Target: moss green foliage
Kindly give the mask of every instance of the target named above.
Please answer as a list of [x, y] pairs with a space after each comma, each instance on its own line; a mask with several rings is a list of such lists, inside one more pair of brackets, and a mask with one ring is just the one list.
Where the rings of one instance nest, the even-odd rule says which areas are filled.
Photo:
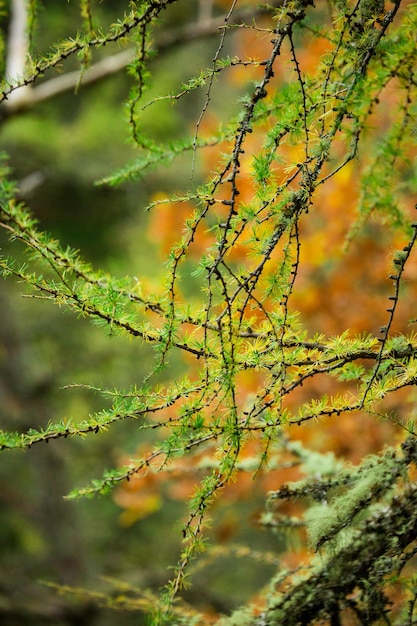
[[[258, 13], [266, 17], [271, 52], [265, 60], [228, 56], [224, 40], [237, 29], [232, 11], [223, 24], [216, 54], [207, 68], [194, 67], [194, 75], [169, 94], [152, 94], [152, 73], [165, 14], [181, 0], [147, 0], [127, 3], [114, 23], [100, 25], [94, 2], [80, 2], [80, 27], [44, 54], [31, 50], [23, 77], [0, 84], [0, 99], [8, 116], [7, 100], [24, 87], [35, 86], [68, 59], [75, 59], [85, 73], [95, 55], [114, 43], [134, 45], [135, 56], [128, 69], [132, 88], [124, 112], [138, 156], [99, 181], [102, 186], [140, 181], [162, 165], [169, 166], [189, 154], [194, 175], [189, 191], [151, 200], [143, 209], [163, 212], [166, 202], [192, 206], [161, 269], [158, 285], [134, 276], [117, 277], [84, 261], [81, 254], [49, 236], [20, 198], [6, 171], [0, 187], [0, 227], [11, 239], [10, 255], [0, 257], [2, 276], [25, 285], [26, 293], [87, 319], [112, 335], [124, 335], [155, 350], [145, 378], [126, 390], [95, 388], [106, 407], [81, 419], [65, 418], [21, 432], [0, 431], [4, 463], [14, 449], [31, 447], [51, 440], [97, 435], [130, 420], [133, 438], [149, 431], [161, 431], [151, 452], [70, 491], [69, 499], [102, 495], [144, 471], [169, 472], [172, 462], [205, 452], [200, 479], [188, 504], [188, 514], [178, 534], [180, 556], [169, 581], [159, 594], [128, 605], [132, 610], [153, 611], [152, 624], [200, 623], [200, 618], [178, 599], [191, 582], [191, 565], [207, 548], [205, 536], [213, 504], [242, 470], [256, 477], [291, 457], [307, 477], [270, 492], [262, 524], [274, 530], [306, 526], [311, 550], [318, 553], [305, 568], [276, 575], [266, 593], [263, 610], [247, 607], [217, 622], [223, 626], [340, 623], [345, 611], [362, 624], [415, 624], [415, 587], [392, 614], [386, 588], [394, 583], [412, 587], [405, 568], [415, 555], [417, 524], [417, 491], [409, 477], [417, 455], [415, 424], [385, 413], [383, 400], [415, 385], [417, 377], [417, 336], [396, 332], [396, 316], [406, 289], [405, 274], [415, 249], [417, 226], [402, 202], [405, 186], [415, 184], [415, 173], [401, 179], [397, 169], [406, 167], [406, 153], [415, 139], [417, 5], [401, 2], [329, 2], [326, 14], [320, 2], [293, 0], [242, 11], [249, 27]], [[373, 145], [361, 175], [356, 219], [349, 226], [346, 247], [362, 235], [372, 215], [397, 233], [402, 246], [392, 254], [389, 297], [375, 304], [385, 315], [380, 332], [320, 334], [291, 306], [304, 266], [302, 228], [314, 213], [317, 194], [369, 149], [367, 131], [388, 87], [394, 80], [398, 90], [396, 120]], [[353, 465], [286, 440], [289, 428], [315, 421], [318, 431], [344, 414], [354, 419], [390, 418], [406, 436], [399, 447], [390, 447]], [[162, 102], [176, 104], [202, 91], [200, 118], [189, 135], [164, 141], [148, 132], [143, 118]], [[247, 81], [232, 114], [206, 137], [200, 129], [217, 81], [235, 69], [256, 72], [256, 82]], [[304, 35], [330, 42], [313, 71], [304, 71], [299, 57]], [[323, 379], [333, 381], [335, 391], [292, 402], [304, 385]], [[200, 154], [217, 144], [222, 155], [207, 180], [202, 180]], [[278, 500], [306, 502], [305, 518], [287, 518], [276, 511]], [[242, 402], [242, 377], [250, 371], [262, 376], [260, 388]], [[274, 77], [284, 55], [293, 77], [278, 89]], [[244, 447], [255, 438], [259, 443], [259, 457], [244, 459]], [[31, 41], [41, 8], [30, 2]], [[245, 162], [253, 135], [262, 138], [248, 166]], [[251, 170], [251, 191], [249, 199], [242, 172], [246, 166]], [[292, 163], [288, 146], [304, 147]], [[209, 232], [204, 247], [198, 242]], [[21, 261], [22, 245], [28, 255]]]
[[[345, 495], [346, 503], [342, 495], [336, 499], [329, 514], [314, 520], [314, 534], [323, 536], [316, 542], [321, 544], [340, 533], [340, 526], [347, 526], [350, 531], [349, 536], [328, 552], [325, 556], [321, 555], [303, 579], [294, 579], [288, 591], [273, 594], [267, 613], [267, 624], [309, 624], [318, 619], [337, 620], [342, 606], [348, 607], [362, 623], [383, 623], [389, 603], [380, 581], [385, 580], [392, 584], [399, 579], [406, 562], [411, 556], [407, 552], [415, 537], [416, 527], [416, 485], [408, 485], [405, 489], [378, 505], [376, 490], [384, 491], [389, 484], [394, 484], [399, 471], [416, 460], [415, 438], [409, 438], [403, 445], [403, 457], [393, 459], [391, 451], [384, 456], [384, 462], [390, 457], [391, 472], [381, 469], [381, 482], [376, 480], [367, 493], [362, 495], [346, 490]], [[374, 503], [371, 511], [363, 515], [364, 509], [373, 499]], [[353, 519], [362, 512], [362, 520], [355, 526]], [[400, 623], [408, 623], [406, 613], [402, 613]], [[367, 478], [359, 480], [358, 484], [367, 482]], [[315, 507], [309, 515], [314, 516]], [[355, 590], [355, 598], [350, 596]]]

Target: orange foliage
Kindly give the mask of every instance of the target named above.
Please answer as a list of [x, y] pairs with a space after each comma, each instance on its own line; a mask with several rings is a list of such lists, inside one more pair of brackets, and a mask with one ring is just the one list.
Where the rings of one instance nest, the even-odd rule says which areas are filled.
[[[396, 250], [401, 244], [394, 233], [380, 223], [371, 219], [361, 235], [344, 250], [345, 241], [351, 224], [356, 220], [355, 211], [360, 191], [357, 183], [363, 167], [353, 160], [317, 190], [311, 214], [300, 221], [301, 260], [295, 288], [290, 300], [291, 308], [299, 311], [312, 332], [324, 332], [328, 335], [337, 334], [349, 327], [354, 334], [365, 331], [376, 333], [386, 320], [383, 307], [375, 306], [390, 294], [388, 249]], [[379, 423], [364, 417], [347, 415], [330, 420], [324, 429], [317, 429], [315, 424], [292, 428], [297, 437], [316, 448], [333, 450], [357, 462], [366, 451], [376, 451], [394, 436], [393, 427], [387, 423]], [[159, 242], [161, 253], [164, 257], [183, 229], [184, 221], [193, 213], [194, 207], [189, 203], [172, 202], [159, 207], [151, 217], [148, 235], [151, 240]], [[245, 203], [252, 199], [254, 187], [251, 167], [254, 154], [260, 149], [263, 139], [262, 132], [247, 137], [239, 175], [239, 201]], [[251, 58], [264, 59], [270, 52], [270, 34], [245, 28], [236, 41], [237, 53], [243, 59], [249, 50]], [[330, 50], [328, 39], [312, 36], [307, 38], [302, 49], [296, 52], [303, 73], [313, 71], [320, 57]], [[239, 397], [244, 401], [249, 394], [254, 394], [263, 384], [263, 376], [256, 372], [246, 371], [240, 377]], [[198, 228], [190, 250], [193, 255], [199, 256], [216, 241], [203, 221]], [[337, 384], [332, 380], [320, 380], [320, 388], [307, 386], [293, 397], [292, 403], [300, 403], [313, 395], [331, 394]], [[255, 262], [251, 256], [248, 238], [243, 237], [230, 253], [231, 260], [248, 264]], [[372, 117], [372, 123], [377, 128], [384, 128], [395, 91], [386, 93], [384, 108]], [[288, 163], [298, 163], [303, 146], [284, 145], [280, 154], [288, 159]], [[206, 149], [204, 167], [210, 173], [218, 159], [219, 147]], [[231, 489], [236, 495], [249, 489], [244, 475], [238, 477]], [[290, 78], [285, 61], [277, 66], [275, 81]], [[220, 201], [228, 195], [220, 190], [215, 211], [218, 219], [227, 214]], [[206, 115], [199, 130], [204, 133], [216, 125], [213, 116]], [[281, 251], [276, 250], [267, 266], [269, 273], [274, 271]], [[235, 73], [235, 81], [246, 82], [248, 70], [240, 67]], [[403, 330], [407, 322], [407, 311], [402, 311], [397, 321], [398, 330]], [[417, 275], [417, 261], [412, 261], [407, 269], [410, 278]], [[217, 2], [222, 6], [230, 6], [230, 2]], [[287, 50], [287, 61], [289, 66], [290, 54]]]
[[[383, 304], [392, 293], [392, 284], [389, 279], [391, 261], [386, 251], [401, 249], [406, 242], [399, 240], [396, 231], [372, 216], [350, 244], [346, 244], [350, 227], [358, 217], [356, 213], [360, 192], [358, 181], [365, 167], [352, 160], [316, 191], [310, 214], [300, 219], [301, 259], [294, 290], [289, 301], [290, 309], [299, 311], [310, 333], [323, 332], [328, 336], [339, 334], [349, 327], [353, 334], [366, 331], [376, 334], [387, 318]], [[291, 439], [303, 441], [307, 447], [322, 451], [333, 450], [335, 454], [357, 463], [367, 454], [381, 450], [387, 442], [394, 443], [402, 436], [390, 421], [380, 421], [358, 412], [332, 417], [319, 426], [312, 422], [289, 428]], [[127, 523], [153, 512], [160, 505], [161, 477], [149, 474], [119, 489], [116, 501], [127, 511], [121, 521]], [[287, 481], [299, 479], [299, 470], [295, 467], [288, 469], [278, 469], [258, 476], [255, 484], [251, 472], [237, 471], [224, 492], [226, 503], [249, 500], [262, 491], [277, 489]], [[186, 219], [193, 213], [194, 207], [189, 203], [172, 202], [154, 211], [150, 221], [149, 236], [159, 246], [163, 257], [176, 241]], [[164, 486], [165, 498], [188, 500], [204, 471], [204, 458], [197, 455], [176, 461]], [[253, 156], [262, 148], [263, 134], [255, 132], [246, 138], [239, 176], [239, 203], [249, 202], [253, 198], [254, 184], [252, 170]], [[237, 53], [243, 58], [266, 58], [270, 52], [270, 34], [244, 29], [237, 40]], [[292, 395], [288, 406], [293, 409], [302, 403], [325, 394], [331, 396], [343, 386], [330, 377], [318, 377], [317, 382], [306, 384]], [[321, 56], [327, 53], [331, 44], [324, 38], [310, 37], [297, 55], [303, 72], [312, 72]], [[247, 369], [238, 375], [238, 402], [241, 407], [265, 386], [265, 374]], [[204, 221], [198, 228], [190, 251], [198, 258], [216, 240]], [[230, 252], [230, 260], [247, 266], [257, 262], [247, 235]], [[382, 133], [389, 121], [390, 109], [396, 94], [394, 89], [386, 94], [385, 104], [370, 120], [377, 133]], [[239, 525], [239, 518], [231, 514], [215, 531], [218, 542], [231, 540]], [[262, 444], [255, 439], [246, 442], [240, 459], [255, 458], [262, 452]], [[285, 565], [295, 567], [309, 558], [308, 550], [304, 548], [299, 551], [285, 554]], [[281, 155], [291, 163], [297, 163], [303, 146], [283, 145]], [[414, 291], [417, 275], [417, 260], [414, 256], [406, 268], [407, 288]], [[204, 154], [204, 168], [211, 173], [217, 163], [219, 148], [209, 148]], [[410, 312], [399, 306], [395, 330], [406, 332]], [[228, 196], [226, 187], [219, 192], [215, 212], [219, 221], [226, 213], [220, 201]], [[280, 64], [275, 73], [275, 82], [289, 78], [285, 62]], [[276, 269], [281, 251], [277, 249], [266, 266], [270, 274]], [[247, 71], [241, 67], [233, 70], [233, 81], [247, 81]], [[405, 403], [400, 393], [386, 404], [387, 411]], [[211, 127], [214, 118], [206, 116], [199, 129], [204, 132]], [[284, 504], [286, 513], [298, 514], [301, 507]], [[228, 8], [231, 2], [219, 0], [216, 4]], [[346, 383], [343, 388], [354, 393], [355, 389]], [[282, 174], [278, 168], [275, 173], [277, 180]], [[332, 163], [328, 166], [327, 173], [336, 166]], [[266, 236], [269, 226], [265, 226], [262, 234]], [[340, 144], [340, 155], [346, 147]]]
[[[364, 167], [353, 160], [316, 191], [311, 213], [300, 220], [301, 258], [295, 289], [290, 300], [290, 308], [299, 311], [311, 332], [324, 332], [328, 335], [338, 334], [348, 328], [354, 333], [366, 331], [374, 333], [387, 321], [380, 303], [390, 295], [391, 283], [386, 279], [390, 272], [390, 262], [386, 250], [394, 250], [406, 242], [399, 242], [395, 233], [376, 220], [370, 219], [360, 236], [344, 249], [350, 226], [356, 219], [356, 208], [360, 192], [357, 184]], [[357, 462], [368, 452], [375, 452], [395, 436], [395, 430], [389, 422], [378, 422], [362, 415], [345, 415], [329, 420], [319, 429], [314, 423], [292, 428], [291, 435], [316, 449], [333, 451]], [[184, 222], [194, 214], [194, 208], [190, 202], [169, 202], [154, 209], [150, 220], [148, 234], [150, 239], [157, 244], [164, 258], [184, 228]], [[260, 132], [247, 136], [239, 174], [239, 203], [249, 202], [253, 198], [254, 186], [252, 171], [253, 156], [261, 149], [263, 138], [261, 127]], [[243, 29], [236, 41], [236, 53], [243, 59], [265, 59], [270, 53], [270, 32]], [[325, 37], [306, 37], [296, 56], [302, 72], [313, 72], [320, 58], [330, 50], [331, 44]], [[183, 458], [172, 475], [176, 479], [169, 487], [170, 497], [188, 498], [196, 481], [190, 475], [189, 461]], [[324, 378], [313, 385], [305, 385], [291, 400], [293, 407], [313, 397], [335, 393], [335, 379]], [[256, 394], [265, 382], [262, 374], [248, 370], [239, 375], [239, 397], [242, 405], [250, 394]], [[206, 221], [199, 224], [191, 245], [191, 254], [197, 257], [214, 244], [215, 238]], [[227, 490], [227, 499], [241, 499], [250, 497], [253, 484], [251, 476], [241, 472]], [[386, 94], [384, 107], [372, 116], [369, 124], [381, 132], [386, 127], [395, 95], [394, 88]], [[292, 53], [288, 50], [283, 53], [275, 72], [274, 85], [283, 80], [293, 80], [294, 64], [290, 62]], [[249, 235], [230, 251], [230, 260], [248, 265], [257, 261], [250, 253]], [[284, 144], [279, 154], [291, 164], [299, 161], [304, 146]], [[205, 148], [203, 167], [210, 174], [217, 166], [219, 151], [225, 147]], [[199, 132], [208, 135], [217, 125], [213, 113], [207, 112], [202, 120]], [[221, 187], [217, 195], [216, 218], [220, 221], [228, 212], [220, 202], [227, 197], [227, 187]], [[247, 69], [239, 67], [233, 69], [233, 79], [238, 84], [248, 81]], [[279, 485], [285, 479], [275, 472], [264, 481], [266, 489]], [[396, 321], [398, 330], [404, 330], [409, 312], [402, 310]], [[272, 274], [281, 252], [277, 248], [266, 267]], [[411, 260], [407, 270], [409, 278], [417, 276], [417, 260]], [[259, 452], [259, 444], [251, 441], [246, 447], [248, 454]], [[224, 8], [230, 8], [230, 1], [215, 3]], [[335, 150], [342, 154], [346, 146], [336, 144]], [[128, 493], [135, 492], [134, 486], [129, 485]], [[259, 68], [251, 68], [255, 78]], [[276, 176], [284, 176], [277, 167]], [[146, 491], [141, 491], [140, 499], [146, 496]]]
[[[123, 510], [120, 518], [120, 522], [122, 526], [126, 527], [130, 526], [137, 521], [157, 511], [162, 505], [163, 501], [160, 494], [159, 485], [160, 481], [158, 475], [151, 466], [146, 469], [136, 474], [123, 484], [123, 488], [116, 489], [114, 493], [114, 498], [116, 502]], [[149, 455], [150, 451], [143, 446], [137, 452], [145, 457]], [[125, 462], [129, 463], [129, 460], [125, 461], [122, 458], [122, 464]]]
[[[156, 245], [161, 256], [165, 260], [173, 245], [179, 241], [181, 237], [185, 232], [185, 225], [186, 221], [191, 219], [194, 213], [195, 209], [190, 202], [175, 202], [167, 201], [165, 194], [157, 194], [152, 200], [161, 203], [157, 210], [155, 207], [151, 214], [148, 226], [148, 239]], [[214, 237], [206, 230], [199, 228], [193, 243], [190, 245], [190, 252], [199, 255], [201, 250], [210, 247], [215, 241]]]

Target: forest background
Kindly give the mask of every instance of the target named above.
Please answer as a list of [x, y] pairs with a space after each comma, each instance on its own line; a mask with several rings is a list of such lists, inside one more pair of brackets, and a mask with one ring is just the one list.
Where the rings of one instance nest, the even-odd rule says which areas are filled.
[[[59, 4], [27, 2], [25, 68], [11, 69], [12, 13], [21, 3], [2, 3], [3, 65], [1, 148], [4, 152], [1, 225], [2, 268], [8, 279], [0, 284], [0, 415], [2, 434], [0, 532], [0, 614], [4, 624], [142, 624], [164, 588], [158, 621], [212, 623], [251, 602], [254, 607], [229, 623], [277, 623], [274, 591], [303, 563], [308, 563], [331, 537], [330, 555], [351, 539], [342, 529], [358, 523], [361, 508], [378, 515], [377, 505], [393, 508], [412, 477], [415, 406], [415, 307], [417, 260], [414, 252], [416, 187], [416, 8], [411, 2], [272, 3], [209, 1], [122, 3], [114, 1]], [[373, 623], [416, 623], [413, 531], [397, 555], [389, 548], [390, 567], [379, 564], [381, 595], [373, 597], [364, 580], [361, 601], [353, 610], [348, 601], [326, 604], [327, 623]], [[359, 483], [365, 474], [371, 477], [332, 524], [314, 524], [326, 515], [315, 508], [302, 520], [308, 497], [322, 508], [330, 492]], [[81, 290], [84, 277], [107, 297], [107, 309]], [[134, 302], [145, 320], [136, 326], [124, 313]], [[39, 226], [22, 217], [17, 201], [27, 205]], [[44, 230], [63, 246], [61, 253], [39, 235]], [[72, 262], [75, 269], [72, 304], [67, 292]], [[211, 433], [211, 440], [191, 438], [189, 429]], [[284, 493], [284, 484], [307, 477], [307, 482]], [[71, 496], [104, 492], [116, 483], [109, 494], [88, 499]], [[231, 188], [215, 183], [223, 167]], [[282, 36], [282, 46], [270, 66], [271, 51]], [[171, 615], [179, 590], [185, 600]], [[216, 252], [224, 246], [228, 255], [216, 263]], [[91, 265], [82, 267], [68, 246]], [[201, 384], [209, 390], [202, 407]], [[90, 42], [115, 37], [104, 46]], [[334, 126], [344, 105], [343, 124]], [[141, 25], [147, 10], [155, 14]], [[203, 526], [207, 547], [199, 540]]]

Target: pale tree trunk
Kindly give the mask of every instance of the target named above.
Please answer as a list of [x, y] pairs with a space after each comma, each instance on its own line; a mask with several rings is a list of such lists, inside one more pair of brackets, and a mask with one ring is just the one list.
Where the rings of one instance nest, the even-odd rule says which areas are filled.
[[[6, 70], [6, 80], [11, 84], [22, 81], [25, 72], [25, 68], [28, 52], [28, 36], [27, 29], [28, 17], [27, 0], [12, 0], [11, 5], [11, 16], [8, 36]], [[25, 84], [11, 93], [8, 97], [9, 102], [13, 100], [14, 104], [30, 99], [30, 87]]]

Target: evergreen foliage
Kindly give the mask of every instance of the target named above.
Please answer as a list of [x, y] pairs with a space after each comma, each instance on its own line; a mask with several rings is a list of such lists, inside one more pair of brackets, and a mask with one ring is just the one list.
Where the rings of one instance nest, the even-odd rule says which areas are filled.
[[[121, 421], [131, 421], [132, 438], [152, 430], [155, 434], [154, 447], [128, 464], [105, 470], [102, 476], [68, 494], [71, 499], [102, 495], [143, 473], [167, 475], [184, 459], [200, 478], [188, 505], [188, 514], [177, 537], [182, 549], [170, 579], [158, 597], [143, 589], [137, 602], [128, 602], [121, 592], [119, 606], [152, 613], [152, 624], [209, 623], [180, 599], [192, 580], [192, 565], [211, 551], [205, 533], [225, 488], [243, 472], [257, 480], [289, 462], [299, 469], [299, 479], [270, 490], [261, 523], [267, 532], [307, 533], [311, 559], [291, 570], [280, 567], [265, 593], [264, 605], [248, 606], [218, 621], [218, 625], [379, 624], [411, 625], [417, 623], [415, 564], [417, 528], [417, 491], [414, 483], [417, 446], [412, 403], [417, 376], [417, 336], [397, 321], [404, 305], [411, 326], [416, 292], [409, 283], [414, 264], [417, 222], [410, 199], [415, 188], [415, 124], [417, 93], [417, 5], [400, 0], [394, 2], [297, 0], [245, 7], [246, 22], [235, 20], [240, 2], [224, 3], [226, 10], [211, 66], [195, 69], [195, 74], [174, 93], [153, 96], [150, 85], [165, 13], [182, 0], [147, 0], [127, 3], [126, 12], [108, 26], [99, 23], [94, 2], [80, 1], [80, 30], [57, 43], [49, 53], [29, 51], [23, 76], [3, 80], [0, 91], [4, 120], [12, 114], [13, 94], [36, 85], [72, 57], [80, 65], [80, 81], [103, 47], [118, 42], [136, 47], [128, 72], [132, 86], [127, 105], [127, 120], [138, 157], [97, 183], [114, 187], [128, 181], [139, 185], [148, 172], [187, 156], [191, 174], [190, 190], [151, 199], [145, 209], [162, 221], [168, 204], [185, 217], [155, 281], [113, 276], [83, 260], [82, 255], [49, 235], [24, 204], [5, 166], [0, 191], [0, 227], [13, 243], [10, 254], [0, 258], [3, 277], [25, 284], [25, 293], [85, 317], [111, 335], [124, 334], [154, 349], [155, 357], [144, 380], [129, 389], [89, 388], [103, 396], [103, 409], [79, 421], [65, 418], [22, 432], [0, 431], [4, 464], [12, 450], [63, 438], [99, 435]], [[318, 218], [327, 190], [352, 166], [357, 174], [358, 195], [354, 214], [346, 210], [345, 237], [338, 251], [337, 264], [349, 276], [349, 252], [376, 223], [391, 232], [385, 250], [388, 291], [373, 302], [368, 328], [328, 331], [300, 308], [310, 277], [305, 242], [311, 231], [323, 241], [332, 237], [332, 225]], [[299, 432], [313, 422], [318, 434], [331, 422], [344, 419], [360, 422], [382, 419], [391, 422], [397, 441], [353, 464], [297, 442]], [[177, 104], [202, 92], [200, 113], [189, 136], [163, 141], [148, 134], [142, 118], [162, 103]], [[244, 86], [238, 104], [228, 103], [216, 129], [206, 132], [204, 124], [215, 96], [216, 81], [227, 80], [235, 71], [244, 72]], [[260, 29], [269, 42], [268, 58], [229, 56], [227, 43], [246, 29]], [[380, 135], [372, 126], [391, 88], [396, 87], [393, 111]], [[307, 40], [323, 44], [323, 51], [309, 68], [302, 53]], [[200, 180], [207, 149], [220, 155], [206, 180]], [[30, 2], [30, 42], [41, 16], [36, 2]], [[303, 505], [299, 516], [280, 513], [282, 500]], [[346, 281], [346, 311], [355, 306], [355, 286]], [[363, 259], [368, 283], [373, 284], [372, 260]], [[244, 380], [253, 374], [258, 389], [247, 391]], [[98, 596], [95, 600], [117, 608], [118, 600]], [[397, 412], [388, 401], [398, 395], [403, 410]], [[320, 306], [328, 307], [326, 286], [323, 280]], [[329, 256], [327, 272], [336, 261]], [[28, 255], [21, 262], [22, 244]]]

